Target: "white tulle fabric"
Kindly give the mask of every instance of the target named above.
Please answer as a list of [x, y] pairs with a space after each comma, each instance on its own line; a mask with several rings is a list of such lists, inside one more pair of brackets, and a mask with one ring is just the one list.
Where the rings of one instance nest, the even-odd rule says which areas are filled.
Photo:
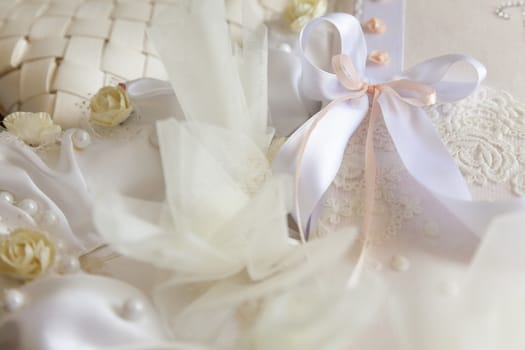
[[[346, 230], [303, 246], [289, 238], [287, 215], [290, 209], [290, 178], [272, 176], [266, 156], [272, 133], [268, 128], [266, 100], [266, 37], [264, 27], [246, 34], [242, 50], [237, 48], [232, 56], [231, 45], [223, 18], [223, 4], [210, 0], [189, 3], [170, 16], [174, 23], [155, 27], [151, 34], [166, 65], [183, 114], [179, 119], [169, 118], [157, 124], [158, 142], [162, 160], [166, 193], [164, 202], [151, 202], [130, 198], [117, 194], [104, 194], [99, 197], [94, 212], [95, 222], [100, 233], [119, 252], [174, 273], [155, 289], [155, 299], [164, 319], [178, 339], [231, 348], [246, 324], [237, 322], [238, 311], [247, 303], [257, 302], [309, 279], [341, 259], [355, 238], [355, 232]], [[129, 86], [131, 100], [140, 104], [141, 113], [151, 113], [144, 96], [156, 95], [161, 101], [174, 98], [165, 85], [151, 81], [137, 81]]]
[[[525, 338], [520, 330], [520, 325], [524, 323], [523, 308], [523, 296], [525, 285], [522, 271], [525, 263], [522, 252], [525, 242], [520, 228], [525, 224], [525, 212], [518, 212], [496, 218], [489, 227], [482, 242], [468, 268], [456, 271], [457, 291], [454, 287], [447, 295], [430, 294], [424, 287], [418, 289], [423, 285], [425, 277], [412, 281], [417, 289], [403, 295], [397, 291], [393, 293], [387, 317], [398, 333], [396, 343], [403, 349], [521, 349], [525, 344]], [[437, 260], [427, 268], [429, 272], [445, 262]]]

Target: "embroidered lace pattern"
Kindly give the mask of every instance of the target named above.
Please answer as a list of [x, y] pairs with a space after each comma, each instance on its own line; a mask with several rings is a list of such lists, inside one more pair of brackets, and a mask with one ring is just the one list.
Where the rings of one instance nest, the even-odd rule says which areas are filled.
[[[476, 94], [458, 103], [438, 105], [428, 109], [428, 113], [448, 149], [460, 168], [467, 182], [474, 188], [484, 188], [488, 186], [494, 186], [506, 193], [521, 196], [525, 195], [525, 105], [514, 100], [508, 93], [483, 86]], [[379, 122], [375, 131], [375, 145], [378, 155], [379, 166], [377, 180], [374, 229], [372, 243], [377, 244], [397, 234], [408, 220], [417, 217], [422, 211], [417, 192], [407, 186], [401, 181], [403, 177], [408, 175], [397, 155], [384, 123]], [[334, 182], [327, 192], [323, 200], [318, 234], [322, 235], [340, 227], [351, 224], [360, 225], [363, 215], [364, 181], [363, 174], [364, 162], [363, 158], [367, 124], [366, 119], [350, 141], [340, 170]]]
[[[364, 212], [364, 192], [365, 188], [364, 171], [364, 147], [368, 124], [365, 120], [350, 141], [345, 152], [344, 161], [338, 174], [323, 200], [323, 207], [318, 234], [323, 235], [345, 225], [352, 224], [360, 225]], [[378, 244], [395, 235], [400, 231], [405, 220], [412, 218], [422, 212], [417, 196], [410, 191], [400, 191], [401, 178], [406, 172], [397, 161], [395, 165], [379, 166], [376, 181], [376, 188], [374, 214], [376, 218], [370, 240], [371, 244]], [[376, 126], [374, 142], [379, 156], [386, 155], [390, 157], [395, 156], [394, 147], [384, 124], [380, 121]]]
[[456, 161], [469, 184], [481, 187], [489, 185], [503, 185], [515, 195], [521, 196], [525, 195], [525, 105], [514, 100], [508, 93], [483, 87], [477, 93], [461, 102], [454, 104], [445, 104], [429, 109], [429, 114], [441, 136], [443, 141]]

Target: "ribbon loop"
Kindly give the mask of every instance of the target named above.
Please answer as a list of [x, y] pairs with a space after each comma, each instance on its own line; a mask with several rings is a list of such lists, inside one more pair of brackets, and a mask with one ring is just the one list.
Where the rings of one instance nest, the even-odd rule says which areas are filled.
[[[429, 59], [413, 67], [401, 74], [399, 78], [408, 80], [421, 82], [433, 86], [436, 91], [436, 100], [438, 103], [459, 101], [475, 92], [485, 78], [487, 73], [484, 65], [475, 59], [469, 56], [457, 54], [448, 54]], [[452, 69], [456, 66], [464, 69]]]
[[[348, 89], [339, 80], [337, 76], [333, 72], [327, 71], [318, 66], [312, 56], [307, 54], [309, 45], [314, 41], [314, 31], [323, 24], [327, 24], [333, 27], [338, 34], [337, 39], [341, 50], [339, 54], [346, 55], [352, 60], [356, 72], [360, 77], [364, 76], [367, 56], [367, 49], [364, 35], [362, 31], [360, 22], [352, 16], [342, 13], [331, 13], [324, 16], [314, 19], [301, 31], [299, 39], [300, 50], [302, 54], [302, 74], [300, 88], [308, 98], [318, 101], [334, 100], [346, 94]], [[327, 54], [321, 51], [312, 53], [314, 57], [321, 53]], [[330, 53], [330, 58], [338, 53]]]
[[404, 79], [400, 80], [394, 80], [384, 84], [385, 90], [391, 93], [399, 99], [408, 104], [417, 107], [423, 107], [430, 106], [436, 103], [436, 90], [430, 85], [420, 82]]
[[355, 67], [352, 61], [351, 57], [344, 54], [340, 54], [332, 57], [332, 66], [337, 77], [340, 83], [345, 87], [350, 90], [362, 90], [364, 87], [366, 90], [366, 83], [362, 80], [357, 72]]

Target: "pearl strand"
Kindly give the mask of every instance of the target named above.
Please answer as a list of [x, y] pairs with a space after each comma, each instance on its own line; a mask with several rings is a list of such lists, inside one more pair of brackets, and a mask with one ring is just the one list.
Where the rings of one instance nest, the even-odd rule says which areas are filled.
[[361, 18], [363, 13], [363, 6], [364, 0], [355, 0], [354, 12], [354, 16], [359, 20], [363, 19]]
[[510, 15], [507, 11], [507, 9], [514, 8], [521, 8], [522, 12], [521, 12], [523, 20], [525, 26], [525, 0], [520, 0], [518, 1], [509, 1], [503, 2], [496, 8], [495, 15], [501, 18], [506, 20], [510, 20], [511, 16]]

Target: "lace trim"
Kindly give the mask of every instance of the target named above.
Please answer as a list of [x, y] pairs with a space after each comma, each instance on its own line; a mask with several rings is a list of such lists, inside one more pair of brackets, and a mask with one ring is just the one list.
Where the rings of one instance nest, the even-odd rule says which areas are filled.
[[[318, 234], [323, 235], [333, 231], [338, 227], [343, 227], [350, 224], [361, 225], [364, 212], [364, 192], [365, 188], [364, 171], [364, 150], [368, 124], [366, 119], [351, 139], [345, 151], [345, 156], [341, 168], [334, 181], [324, 198], [322, 205], [324, 209], [319, 224]], [[401, 180], [406, 171], [398, 163], [394, 166], [385, 166], [378, 168], [376, 180], [375, 206], [373, 214], [376, 218], [371, 234], [370, 243], [377, 245], [396, 235], [400, 232], [405, 221], [420, 214], [422, 210], [419, 200], [416, 195], [401, 189]], [[374, 143], [379, 156], [386, 155], [390, 158], [395, 156], [394, 146], [383, 121], [379, 121], [376, 126]]]
[[[504, 186], [506, 191], [518, 195], [525, 195], [525, 105], [514, 100], [508, 93], [482, 86], [476, 94], [458, 103], [439, 105], [428, 109], [429, 115], [469, 184], [480, 187], [490, 184]], [[422, 211], [418, 194], [402, 185], [401, 180], [406, 173], [398, 157], [385, 125], [381, 120], [375, 129], [375, 145], [382, 168], [378, 168], [375, 216], [372, 243], [378, 244], [400, 232], [407, 221], [418, 216]], [[338, 227], [362, 224], [364, 184], [363, 174], [364, 164], [363, 156], [368, 122], [365, 120], [350, 141], [340, 170], [333, 183], [324, 198], [318, 233], [322, 235], [331, 232]], [[429, 237], [437, 235], [438, 230], [434, 224], [427, 223], [424, 230]]]
[[525, 195], [525, 124], [525, 105], [514, 100], [511, 95], [505, 92], [483, 87], [475, 94], [459, 103], [436, 106], [428, 110], [429, 114], [441, 136], [443, 141], [455, 159], [469, 184], [481, 187], [490, 184], [506, 184], [508, 189], [514, 194], [520, 196]]

